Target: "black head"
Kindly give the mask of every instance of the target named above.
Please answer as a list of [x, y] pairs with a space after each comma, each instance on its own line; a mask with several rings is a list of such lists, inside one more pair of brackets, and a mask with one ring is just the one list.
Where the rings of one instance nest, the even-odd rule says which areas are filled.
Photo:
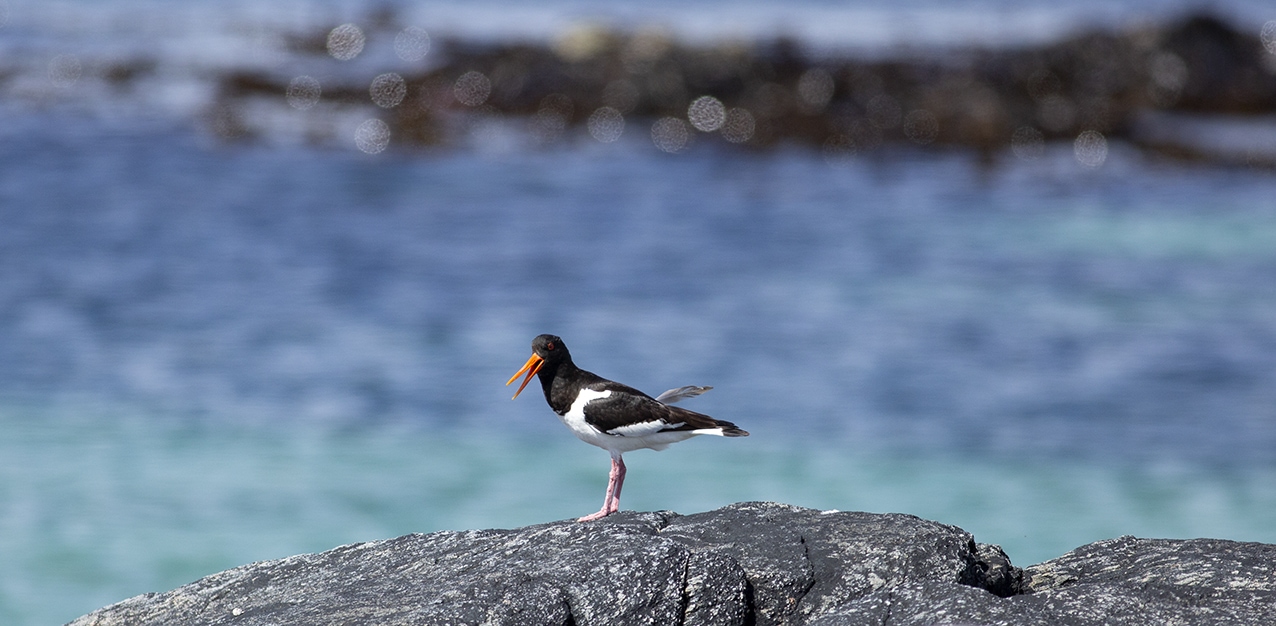
[[554, 335], [543, 334], [536, 337], [532, 342], [533, 354], [519, 371], [514, 374], [506, 384], [510, 384], [525, 372], [527, 374], [514, 397], [515, 399], [519, 395], [533, 377], [543, 368], [547, 366], [552, 378], [552, 372], [556, 371], [559, 365], [565, 362], [570, 362], [570, 354], [560, 338]]
[[532, 344], [532, 349], [534, 354], [544, 360], [550, 362], [558, 362], [570, 357], [568, 350], [560, 337], [548, 334], [542, 334], [533, 339]]

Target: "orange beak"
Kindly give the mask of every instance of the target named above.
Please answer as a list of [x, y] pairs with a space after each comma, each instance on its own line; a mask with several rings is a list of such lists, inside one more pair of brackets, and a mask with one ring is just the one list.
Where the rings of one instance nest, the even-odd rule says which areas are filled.
[[533, 377], [540, 370], [545, 360], [533, 353], [521, 369], [512, 376], [506, 384], [506, 386], [510, 385], [518, 377], [526, 372], [526, 376], [512, 399], [516, 399]]

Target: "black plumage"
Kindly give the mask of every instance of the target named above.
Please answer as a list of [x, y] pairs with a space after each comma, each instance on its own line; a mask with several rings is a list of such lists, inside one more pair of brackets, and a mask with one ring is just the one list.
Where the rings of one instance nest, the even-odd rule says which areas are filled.
[[642, 448], [661, 450], [671, 444], [694, 436], [706, 434], [734, 437], [749, 435], [734, 424], [669, 404], [684, 398], [698, 395], [710, 387], [686, 387], [670, 390], [658, 398], [654, 398], [632, 387], [606, 379], [576, 366], [565, 344], [558, 336], [543, 334], [532, 341], [533, 354], [507, 384], [527, 373], [515, 397], [520, 394], [534, 374], [539, 378], [546, 399], [551, 408], [579, 439], [610, 451], [612, 458], [612, 472], [603, 510], [580, 521], [596, 519], [616, 511], [625, 471], [621, 453]]

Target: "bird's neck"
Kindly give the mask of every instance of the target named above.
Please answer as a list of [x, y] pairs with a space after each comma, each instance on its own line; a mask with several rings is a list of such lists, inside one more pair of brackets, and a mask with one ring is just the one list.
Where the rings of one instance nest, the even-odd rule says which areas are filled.
[[[547, 401], [555, 412], [562, 414], [569, 408], [575, 394], [571, 393], [571, 399], [567, 399], [561, 389], [578, 369], [569, 358], [552, 364], [546, 364], [537, 374], [542, 386], [543, 392]], [[560, 388], [558, 404], [554, 403], [556, 399], [554, 392], [556, 379]], [[560, 406], [563, 400], [566, 400], [566, 405]]]

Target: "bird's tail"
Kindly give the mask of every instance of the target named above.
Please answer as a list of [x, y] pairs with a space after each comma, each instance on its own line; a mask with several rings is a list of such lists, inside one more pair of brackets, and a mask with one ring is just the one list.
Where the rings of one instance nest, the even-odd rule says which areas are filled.
[[739, 428], [735, 424], [686, 409], [666, 405], [663, 409], [669, 413], [664, 418], [667, 423], [676, 423], [680, 422], [684, 425], [677, 430], [692, 430], [695, 434], [714, 435], [729, 437], [749, 436], [749, 433]]

